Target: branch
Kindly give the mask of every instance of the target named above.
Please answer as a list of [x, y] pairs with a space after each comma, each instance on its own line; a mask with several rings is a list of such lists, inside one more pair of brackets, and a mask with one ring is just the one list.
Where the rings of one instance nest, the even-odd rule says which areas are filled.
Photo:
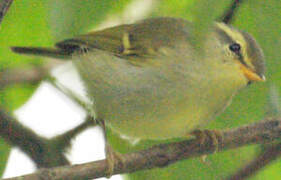
[[281, 143], [278, 144], [270, 145], [264, 152], [255, 159], [252, 161], [247, 165], [238, 171], [233, 175], [226, 179], [229, 180], [237, 180], [244, 179], [253, 175], [270, 163], [275, 160], [279, 157], [281, 156]]
[[[4, 138], [6, 142], [12, 145], [17, 146], [24, 152], [30, 156], [34, 160], [38, 167], [52, 167], [56, 164], [57, 165], [62, 165], [69, 164], [62, 152], [57, 152], [54, 148], [52, 152], [56, 156], [51, 158], [47, 156], [50, 155], [48, 140], [44, 138], [39, 136], [30, 129], [25, 127], [21, 124], [15, 119], [7, 113], [0, 108], [0, 136]], [[0, 73], [1, 78], [0, 81], [0, 89], [6, 86], [6, 85], [21, 82], [38, 80], [42, 77], [38, 73], [42, 74], [41, 69], [36, 68], [37, 72], [33, 71], [24, 71], [21, 69], [15, 69], [11, 71], [6, 70]], [[3, 19], [7, 12], [13, 1], [14, 0], [2, 0], [0, 3], [0, 25]], [[53, 161], [49, 160], [52, 159]]]
[[41, 68], [30, 68], [26, 69], [20, 68], [15, 68], [13, 69], [7, 69], [0, 73], [1, 78], [0, 81], [0, 88], [4, 88], [9, 85], [17, 84], [22, 83], [36, 83], [41, 81], [46, 75], [47, 74], [46, 71]]
[[2, 0], [0, 3], [0, 24], [1, 24], [3, 19], [7, 12], [13, 1], [14, 0]]
[[95, 123], [92, 119], [88, 117], [85, 121], [76, 127], [62, 134], [50, 139], [47, 139], [38, 135], [30, 129], [24, 126], [20, 123], [14, 118], [10, 115], [4, 111], [0, 109], [0, 136], [8, 143], [13, 146], [17, 146], [33, 160], [36, 164], [38, 168], [46, 168], [53, 167], [70, 164], [66, 158], [64, 154], [66, 150], [70, 145], [71, 140], [87, 128], [91, 126], [95, 125]]
[[[255, 175], [258, 171], [275, 160], [279, 157], [281, 156], [281, 143], [277, 144], [271, 144], [263, 146], [263, 151], [254, 159], [246, 165], [238, 170], [226, 179], [229, 180], [244, 179], [251, 176]], [[276, 119], [276, 117], [281, 117], [281, 111], [280, 102], [279, 104], [280, 97], [277, 90], [275, 86], [271, 86], [270, 88], [269, 97], [266, 115], [267, 113], [267, 119]]]
[[[31, 158], [35, 162], [38, 167], [52, 167], [56, 166], [69, 164], [68, 160], [64, 157], [63, 151], [56, 150], [55, 148], [50, 147], [51, 141], [42, 137], [38, 135], [30, 129], [24, 126], [6, 112], [0, 109], [0, 136], [8, 143], [13, 146], [17, 146]], [[51, 154], [53, 155], [51, 157], [47, 156]]]
[[234, 0], [232, 4], [228, 10], [224, 13], [220, 19], [220, 21], [225, 22], [223, 23], [229, 24], [231, 23], [235, 14], [235, 13], [237, 10], [239, 6], [242, 2], [242, 0]]
[[22, 83], [30, 83], [34, 84], [38, 83], [48, 76], [49, 71], [54, 67], [62, 63], [64, 63], [60, 61], [51, 61], [42, 65], [26, 68], [21, 67], [17, 68], [9, 69], [5, 69], [4, 71], [0, 72], [0, 89], [2, 89], [10, 85]]
[[[134, 172], [140, 170], [148, 169], [156, 167], [163, 167], [181, 160], [200, 156], [213, 153], [214, 149], [210, 138], [202, 143], [197, 139], [188, 140], [166, 144], [156, 145], [151, 148], [134, 153], [124, 154], [122, 157], [122, 162], [115, 161], [113, 174], [118, 174]], [[281, 139], [281, 119], [275, 119], [262, 121], [257, 123], [225, 131], [222, 132], [222, 140], [218, 142], [217, 150], [219, 151], [241, 147], [246, 145], [264, 143], [269, 143]], [[65, 179], [69, 180], [74, 179], [87, 179], [103, 177], [107, 176], [107, 160], [101, 160], [93, 162], [77, 165], [60, 167], [49, 169], [42, 169], [32, 174], [22, 176], [18, 177], [5, 179], [6, 180], [19, 180], [17, 179], [26, 180], [24, 179], [33, 180], [58, 179], [62, 180]]]

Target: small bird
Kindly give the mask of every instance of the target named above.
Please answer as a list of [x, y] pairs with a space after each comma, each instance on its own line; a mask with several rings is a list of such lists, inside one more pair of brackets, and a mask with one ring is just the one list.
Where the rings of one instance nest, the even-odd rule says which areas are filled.
[[166, 139], [187, 136], [190, 132], [202, 127], [219, 115], [230, 103], [237, 91], [255, 81], [265, 81], [265, 65], [263, 52], [252, 36], [223, 23], [214, 23], [208, 30], [199, 50], [192, 44], [193, 35], [190, 30], [195, 26], [188, 21], [178, 18], [159, 17], [145, 20], [132, 24], [126, 24], [93, 32], [57, 43], [55, 48], [19, 47], [12, 47], [13, 51], [17, 53], [44, 56], [67, 59], [72, 59], [78, 70], [86, 87], [88, 95], [92, 100], [96, 118], [103, 119], [106, 125], [119, 134], [136, 139]]
[[92, 99], [97, 118], [104, 119], [106, 125], [121, 134], [132, 138], [143, 139], [165, 139], [186, 136], [188, 132], [201, 127], [221, 113], [227, 106], [236, 92], [251, 82], [266, 80], [264, 75], [265, 69], [264, 56], [261, 49], [252, 36], [245, 32], [236, 29], [223, 23], [216, 23], [209, 29], [205, 39], [198, 53], [192, 45], [191, 41], [192, 37], [190, 30], [193, 24], [183, 19], [166, 17], [148, 19], [132, 24], [121, 25], [99, 31], [93, 32], [60, 42], [56, 44], [56, 49], [30, 47], [12, 47], [13, 51], [18, 53], [53, 57], [55, 58], [72, 59], [81, 75], [87, 90], [88, 96]]

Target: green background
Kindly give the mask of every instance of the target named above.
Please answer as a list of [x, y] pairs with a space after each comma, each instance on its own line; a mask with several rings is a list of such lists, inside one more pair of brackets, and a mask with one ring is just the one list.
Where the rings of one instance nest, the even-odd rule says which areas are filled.
[[[79, 34], [84, 33], [104, 22], [110, 16], [123, 13], [127, 6], [132, 0], [52, 0], [45, 1], [31, 0], [15, 0], [10, 9], [1, 26], [0, 33], [0, 72], [7, 68], [19, 67], [40, 66], [42, 62], [35, 58], [26, 57], [13, 54], [8, 48], [15, 45], [20, 46], [50, 46], [57, 41]], [[271, 86], [275, 86], [277, 92], [281, 93], [281, 63], [279, 54], [281, 45], [281, 40], [280, 35], [281, 25], [280, 21], [281, 17], [281, 0], [244, 0], [236, 14], [233, 25], [250, 33], [254, 36], [261, 46], [264, 51], [266, 59], [267, 69], [266, 75], [267, 79], [266, 83], [257, 83], [245, 89], [234, 98], [233, 102], [227, 110], [214, 121], [205, 128], [220, 129], [230, 128], [239, 126], [263, 119], [268, 110], [268, 99]], [[207, 157], [206, 162], [202, 162], [199, 158], [189, 160], [181, 161], [166, 168], [137, 172], [126, 177], [137, 180], [150, 179], [221, 179], [234, 172], [240, 167], [246, 164], [263, 149], [259, 146], [249, 146], [238, 149], [212, 154]], [[161, 1], [156, 1], [155, 7], [147, 17], [165, 16], [180, 17], [193, 21], [199, 25], [204, 27], [219, 17], [229, 5], [232, 1], [216, 0], [163, 0]], [[32, 94], [37, 86], [36, 84], [19, 84], [5, 89], [0, 92], [0, 105], [11, 111], [21, 106]], [[277, 160], [250, 178], [253, 179], [281, 179], [281, 160]], [[143, 142], [133, 147], [119, 137], [111, 133], [110, 140], [112, 146], [122, 152], [126, 152], [144, 148], [160, 142]], [[4, 141], [0, 139], [0, 175], [2, 174], [8, 157], [10, 148]], [[199, 38], [204, 32], [204, 28], [197, 31]]]

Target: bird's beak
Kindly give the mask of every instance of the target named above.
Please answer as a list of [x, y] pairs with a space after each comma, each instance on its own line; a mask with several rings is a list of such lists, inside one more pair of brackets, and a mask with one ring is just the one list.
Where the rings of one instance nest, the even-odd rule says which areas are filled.
[[259, 75], [251, 69], [250, 68], [245, 66], [246, 65], [240, 64], [240, 67], [245, 76], [251, 81], [262, 81], [262, 82], [266, 81], [266, 79], [264, 75]]

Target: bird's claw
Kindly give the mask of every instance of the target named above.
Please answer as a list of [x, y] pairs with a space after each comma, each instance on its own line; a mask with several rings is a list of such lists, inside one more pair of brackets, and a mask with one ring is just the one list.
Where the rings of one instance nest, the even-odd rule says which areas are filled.
[[223, 137], [221, 131], [217, 130], [196, 130], [191, 133], [191, 134], [195, 136], [201, 146], [207, 142], [211, 142], [210, 143], [214, 149], [214, 152], [217, 152], [219, 147], [220, 142], [222, 142]]

